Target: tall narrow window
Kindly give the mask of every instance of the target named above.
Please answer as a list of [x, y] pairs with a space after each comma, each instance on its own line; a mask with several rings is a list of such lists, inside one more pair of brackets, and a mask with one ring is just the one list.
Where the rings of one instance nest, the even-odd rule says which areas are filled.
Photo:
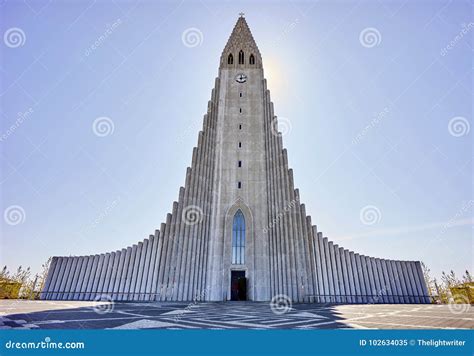
[[239, 124], [239, 130], [243, 129], [242, 128], [242, 124]]
[[246, 234], [245, 219], [243, 213], [239, 209], [234, 216], [233, 223], [232, 246], [232, 264], [245, 264], [245, 244]]
[[240, 159], [238, 162], [238, 166], [239, 168], [242, 167], [242, 162]]
[[244, 52], [241, 50], [240, 49], [239, 56], [239, 64], [244, 64]]
[[242, 146], [241, 142], [239, 142], [238, 145], [239, 148], [243, 147]]
[[238, 189], [241, 189], [242, 185], [242, 183], [240, 182], [238, 182]]
[[242, 97], [242, 93], [240, 91], [240, 97]]
[[242, 113], [242, 108], [239, 108], [239, 112]]
[[228, 59], [228, 64], [233, 64], [233, 55], [231, 54], [229, 54]]
[[253, 54], [251, 54], [249, 58], [249, 63], [250, 65], [254, 65], [255, 63], [255, 58]]

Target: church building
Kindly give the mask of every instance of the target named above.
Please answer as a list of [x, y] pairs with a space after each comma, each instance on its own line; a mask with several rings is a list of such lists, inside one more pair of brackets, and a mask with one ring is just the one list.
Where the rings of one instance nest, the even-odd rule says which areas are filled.
[[430, 303], [420, 262], [392, 260], [367, 256], [348, 250], [327, 238], [313, 223], [300, 199], [299, 192], [294, 186], [293, 171], [289, 168], [287, 151], [284, 147], [265, 78], [261, 54], [244, 17], [240, 15], [220, 58], [220, 66], [196, 146], [193, 150], [191, 167], [187, 168], [184, 186], [180, 188], [178, 199], [157, 231], [141, 242], [117, 251], [87, 256], [53, 257], [41, 297], [47, 300], [92, 300], [106, 296], [116, 301], [216, 301], [239, 300], [268, 301], [282, 295], [294, 302], [327, 303]]

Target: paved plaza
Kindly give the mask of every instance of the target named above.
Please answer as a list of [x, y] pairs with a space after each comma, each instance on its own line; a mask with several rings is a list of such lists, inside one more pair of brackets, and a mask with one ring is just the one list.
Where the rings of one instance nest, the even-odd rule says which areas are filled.
[[271, 308], [270, 303], [256, 302], [183, 303], [129, 303], [122, 302], [116, 303], [108, 302], [102, 303], [70, 301], [28, 301], [0, 300], [0, 329], [188, 329], [334, 329], [339, 328], [372, 329], [450, 329], [455, 328], [474, 329], [474, 308], [469, 305], [414, 305], [409, 304], [375, 305], [339, 305], [295, 304], [290, 308]]

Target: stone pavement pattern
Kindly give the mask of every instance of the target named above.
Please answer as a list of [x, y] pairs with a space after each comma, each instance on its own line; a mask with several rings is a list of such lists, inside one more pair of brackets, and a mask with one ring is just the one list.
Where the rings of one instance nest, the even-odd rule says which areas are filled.
[[407, 304], [341, 305], [295, 304], [283, 314], [275, 314], [268, 303], [256, 302], [183, 303], [104, 303], [65, 301], [22, 301], [0, 300], [0, 329], [156, 329], [330, 329], [349, 328], [404, 329], [432, 329], [455, 328], [474, 329], [474, 308], [469, 305], [415, 305]]

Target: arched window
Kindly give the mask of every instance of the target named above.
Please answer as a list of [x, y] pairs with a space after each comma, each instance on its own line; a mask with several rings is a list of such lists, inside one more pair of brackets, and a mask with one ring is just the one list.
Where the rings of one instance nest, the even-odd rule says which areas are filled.
[[233, 55], [231, 54], [229, 54], [228, 59], [228, 64], [233, 64]]
[[233, 222], [232, 245], [232, 264], [245, 264], [245, 240], [246, 236], [245, 219], [243, 214], [241, 210], [238, 210], [234, 216]]
[[249, 63], [250, 65], [254, 65], [255, 63], [255, 58], [253, 54], [251, 54], [249, 58]]
[[241, 50], [240, 49], [239, 56], [239, 64], [244, 64], [244, 52]]

